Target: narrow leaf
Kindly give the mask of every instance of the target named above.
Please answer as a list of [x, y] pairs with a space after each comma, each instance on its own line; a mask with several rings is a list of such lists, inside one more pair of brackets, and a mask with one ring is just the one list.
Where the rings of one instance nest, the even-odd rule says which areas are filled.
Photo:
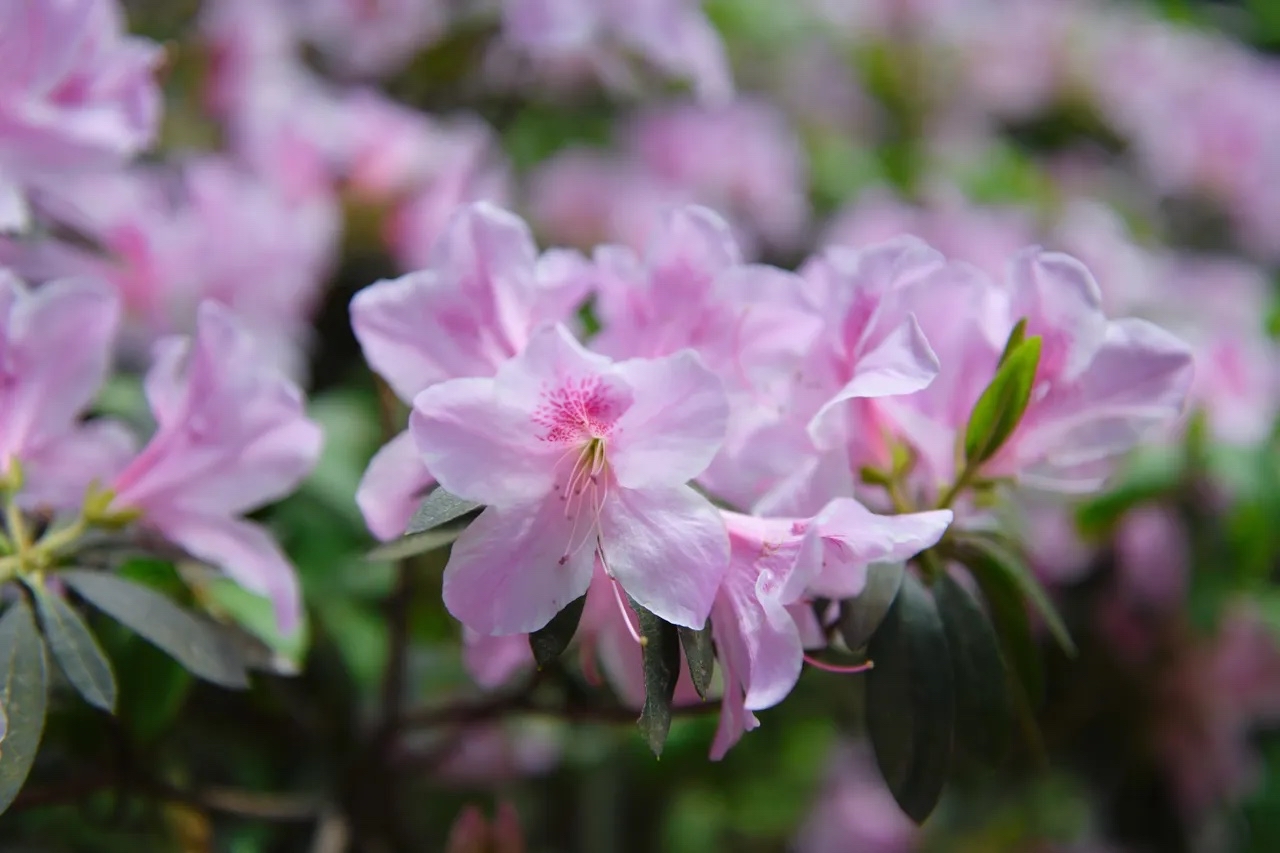
[[436, 550], [454, 542], [466, 527], [442, 527], [404, 536], [398, 539], [385, 543], [370, 551], [365, 558], [368, 562], [378, 562], [399, 560]]
[[1026, 605], [1018, 587], [1009, 574], [1005, 572], [975, 569], [971, 561], [966, 563], [978, 584], [1000, 641], [1003, 656], [1013, 671], [1030, 705], [1037, 707], [1044, 697], [1044, 676], [1039, 647], [1033, 635]]
[[35, 582], [27, 584], [35, 601], [40, 623], [52, 655], [69, 682], [88, 703], [110, 713], [115, 711], [117, 690], [111, 664], [93, 634], [78, 613], [59, 596], [51, 593], [41, 585]]
[[1046, 591], [1020, 556], [996, 542], [986, 538], [967, 538], [960, 554], [960, 561], [971, 569], [981, 582], [984, 575], [1002, 575], [1018, 589], [1019, 594], [1033, 605], [1043, 618], [1047, 627], [1065, 653], [1073, 657], [1077, 655], [1077, 649], [1062, 619]]
[[879, 630], [873, 636], [867, 649], [874, 665], [867, 678], [867, 727], [882, 775], [901, 809], [917, 823], [922, 823], [936, 807], [949, 771], [953, 744], [954, 688], [945, 631], [933, 599], [913, 576], [905, 574], [902, 587]]
[[1015, 346], [975, 404], [968, 421], [964, 441], [965, 459], [971, 465], [977, 465], [994, 456], [1016, 428], [1028, 405], [1039, 362], [1041, 347], [1041, 337], [1036, 336], [1026, 339]]
[[700, 698], [705, 699], [714, 671], [714, 652], [711, 622], [709, 618], [702, 629], [694, 630], [682, 626], [678, 628], [679, 637], [688, 664], [692, 682]]
[[1026, 337], [1026, 333], [1027, 319], [1024, 317], [1018, 321], [1008, 337], [1000, 358], [998, 362], [998, 366], [1004, 365], [1012, 353], [1022, 344]]
[[4, 708], [6, 723], [3, 740], [0, 744], [0, 814], [7, 810], [17, 795], [32, 767], [43, 732], [47, 706], [47, 676], [44, 646], [26, 599], [20, 596], [0, 618], [0, 708]]
[[529, 635], [530, 646], [537, 666], [540, 669], [558, 659], [571, 643], [580, 621], [586, 598], [584, 594], [571, 602], [556, 614], [547, 625]]
[[446, 491], [438, 486], [425, 498], [406, 527], [405, 536], [410, 536], [428, 531], [458, 519], [483, 507], [480, 503], [462, 499]]
[[856, 598], [842, 600], [838, 629], [850, 651], [856, 651], [866, 646], [883, 621], [899, 592], [905, 571], [903, 563], [878, 563], [868, 567], [866, 586]]
[[1015, 722], [1009, 689], [1008, 675], [995, 632], [986, 614], [976, 600], [950, 574], [944, 573], [933, 586], [934, 597], [945, 631], [956, 695], [954, 725], [956, 749], [981, 762], [997, 766], [1006, 755]]
[[639, 631], [642, 642], [642, 653], [645, 688], [645, 701], [639, 721], [639, 725], [655, 755], [660, 756], [673, 718], [671, 707], [679, 672], [680, 652], [679, 632], [676, 627], [666, 622], [637, 604], [634, 600], [629, 600], [638, 617]]
[[179, 606], [169, 599], [149, 588], [108, 573], [66, 569], [58, 574], [77, 594], [171, 656], [196, 676], [228, 688], [244, 688], [249, 685], [245, 666], [232, 640], [209, 621]]

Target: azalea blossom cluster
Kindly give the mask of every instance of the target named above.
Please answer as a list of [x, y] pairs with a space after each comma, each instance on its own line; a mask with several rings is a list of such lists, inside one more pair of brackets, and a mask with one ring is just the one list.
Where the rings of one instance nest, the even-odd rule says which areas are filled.
[[252, 334], [227, 309], [211, 301], [200, 306], [195, 336], [172, 336], [158, 342], [144, 386], [156, 430], [143, 445], [124, 423], [101, 417], [83, 420], [107, 376], [121, 313], [120, 301], [107, 283], [84, 277], [53, 280], [32, 290], [7, 270], [0, 274], [0, 341], [5, 357], [3, 449], [8, 550], [0, 562], [0, 580], [42, 575], [82, 549], [88, 533], [127, 530], [164, 543], [225, 572], [245, 588], [271, 599], [282, 632], [294, 632], [301, 614], [301, 597], [294, 569], [270, 532], [243, 516], [291, 492], [316, 463], [322, 446], [319, 427], [306, 416], [300, 389], [268, 364]]
[[[581, 645], [587, 671], [599, 664], [624, 697], [638, 696], [637, 609], [695, 631], [710, 623], [723, 679], [723, 712], [713, 754], [717, 758], [758, 722], [752, 712], [778, 704], [794, 686], [809, 652], [827, 647], [827, 624], [815, 601], [857, 597], [873, 563], [904, 561], [936, 544], [951, 524], [979, 523], [983, 512], [974, 495], [1007, 481], [1067, 491], [1097, 488], [1115, 457], [1180, 415], [1193, 376], [1190, 350], [1180, 340], [1144, 319], [1107, 319], [1097, 283], [1079, 260], [1031, 247], [1013, 254], [1001, 281], [912, 239], [823, 252], [794, 272], [743, 261], [726, 221], [703, 207], [674, 208], [655, 227], [644, 255], [622, 246], [599, 245], [589, 257], [558, 248], [539, 254], [527, 226], [506, 211], [481, 203], [461, 209], [446, 228], [426, 269], [367, 287], [351, 301], [352, 323], [369, 363], [413, 410], [408, 430], [377, 453], [357, 496], [372, 531], [384, 540], [400, 534], [431, 484], [486, 507], [454, 543], [444, 578], [444, 603], [466, 628], [482, 680], [495, 684], [530, 659], [513, 648], [584, 594]], [[1017, 427], [979, 454], [964, 455], [972, 414], [1008, 354], [1022, 341], [1034, 342], [1039, 359]]]

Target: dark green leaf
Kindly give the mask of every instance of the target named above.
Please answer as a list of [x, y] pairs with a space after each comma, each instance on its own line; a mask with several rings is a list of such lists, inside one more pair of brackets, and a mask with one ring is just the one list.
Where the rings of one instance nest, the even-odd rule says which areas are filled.
[[482, 504], [457, 497], [437, 486], [424, 500], [406, 527], [405, 536], [410, 536], [432, 530], [482, 508]]
[[841, 612], [838, 629], [850, 651], [856, 651], [864, 647], [881, 624], [898, 594], [905, 571], [902, 563], [879, 563], [868, 567], [867, 581], [863, 591], [855, 598], [841, 601]]
[[395, 561], [430, 552], [450, 544], [456, 540], [466, 527], [442, 527], [402, 537], [384, 544], [372, 550], [366, 555], [365, 559], [372, 562]]
[[959, 551], [960, 562], [969, 567], [981, 584], [996, 582], [1003, 576], [1003, 580], [1014, 585], [1022, 598], [1031, 603], [1040, 614], [1049, 630], [1065, 653], [1073, 657], [1077, 654], [1077, 649], [1061, 617], [1044, 589], [1021, 557], [999, 543], [988, 538], [967, 538]]
[[547, 625], [529, 635], [530, 646], [537, 666], [540, 669], [558, 659], [569, 646], [576, 632], [587, 596], [583, 595], [568, 604], [551, 619]]
[[992, 624], [978, 602], [949, 574], [943, 573], [933, 587], [935, 600], [945, 631], [955, 689], [955, 740], [957, 751], [964, 751], [973, 758], [991, 764], [997, 764], [1004, 758], [1015, 723], [1006, 668]]
[[700, 698], [705, 699], [714, 671], [714, 652], [711, 623], [709, 618], [702, 629], [695, 630], [684, 627], [678, 628], [681, 644], [688, 664], [692, 682]]
[[678, 629], [630, 600], [630, 604], [637, 614], [642, 645], [642, 655], [646, 697], [639, 722], [640, 727], [655, 755], [660, 756], [670, 728], [672, 716], [671, 706], [680, 668], [680, 642]]
[[867, 727], [882, 775], [902, 810], [919, 824], [923, 822], [935, 808], [949, 771], [953, 744], [954, 688], [944, 628], [933, 599], [913, 576], [905, 575], [901, 589], [879, 630], [872, 636], [868, 650], [874, 665], [867, 678]]
[[7, 722], [0, 746], [0, 814], [7, 810], [21, 788], [33, 764], [43, 731], [47, 704], [47, 678], [44, 646], [26, 599], [21, 597], [11, 605], [0, 619], [0, 706], [4, 709]]
[[171, 656], [196, 676], [228, 688], [243, 688], [249, 686], [245, 665], [232, 640], [208, 620], [182, 608], [164, 596], [148, 588], [107, 573], [67, 569], [58, 574], [77, 594]]
[[93, 634], [78, 613], [59, 596], [50, 593], [41, 585], [35, 582], [27, 584], [35, 601], [39, 618], [49, 649], [69, 682], [88, 703], [110, 713], [115, 711], [117, 691], [111, 664]]
[[1019, 589], [1009, 574], [1003, 572], [976, 570], [970, 565], [971, 571], [979, 585], [1000, 642], [1003, 656], [1017, 676], [1017, 680], [1032, 706], [1038, 706], [1044, 695], [1044, 674], [1038, 645], [1033, 636], [1026, 606]]
[[964, 445], [966, 461], [971, 465], [977, 465], [992, 457], [1015, 430], [1028, 405], [1040, 357], [1041, 339], [1035, 335], [1014, 346], [973, 408], [966, 429]]

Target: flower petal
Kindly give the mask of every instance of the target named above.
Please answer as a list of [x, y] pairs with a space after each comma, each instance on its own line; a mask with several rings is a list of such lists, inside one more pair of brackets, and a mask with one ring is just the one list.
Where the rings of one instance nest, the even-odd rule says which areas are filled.
[[609, 439], [609, 462], [620, 485], [626, 488], [644, 488], [682, 484], [702, 473], [718, 451], [724, 438], [729, 412], [727, 396], [720, 381], [690, 349], [664, 358], [626, 361], [617, 366], [618, 373], [630, 384], [633, 397], [631, 405], [617, 422]]
[[355, 498], [370, 531], [380, 540], [387, 541], [402, 535], [428, 488], [434, 481], [422, 460], [411, 433], [406, 431], [399, 434], [376, 452], [360, 481]]
[[600, 536], [605, 568], [637, 603], [672, 624], [698, 629], [703, 627], [728, 563], [729, 551], [728, 535], [720, 515], [708, 501], [686, 486], [673, 488], [621, 489], [610, 495], [600, 515]]
[[426, 468], [448, 492], [495, 507], [527, 502], [552, 492], [556, 463], [564, 451], [558, 444], [541, 441], [527, 411], [512, 406], [496, 393], [496, 381], [491, 379], [471, 378], [446, 381], [428, 388], [416, 397], [410, 419], [410, 431]]
[[468, 673], [477, 684], [486, 689], [494, 689], [501, 686], [522, 670], [533, 666], [534, 660], [527, 635], [519, 634], [496, 636], [485, 636], [464, 627], [463, 661]]
[[220, 568], [247, 590], [271, 599], [280, 632], [290, 634], [299, 624], [302, 604], [301, 592], [295, 570], [271, 534], [258, 524], [238, 519], [220, 517], [179, 514], [166, 518], [160, 528], [164, 535], [196, 557]]
[[1090, 362], [1106, 336], [1107, 322], [1101, 307], [1100, 290], [1091, 273], [1081, 262], [1070, 256], [1055, 252], [1045, 252], [1033, 247], [1016, 255], [1009, 266], [1012, 288], [1012, 318], [1014, 322], [1024, 317], [1028, 320], [1026, 334], [1043, 336], [1039, 375], [1069, 380], [1075, 378]]
[[454, 544], [443, 578], [443, 596], [447, 609], [466, 626], [479, 634], [496, 635], [528, 633], [544, 627], [563, 607], [586, 592], [591, 579], [594, 554], [589, 542], [566, 558], [565, 551], [574, 532], [560, 500], [551, 498], [504, 507], [491, 506], [470, 524]]

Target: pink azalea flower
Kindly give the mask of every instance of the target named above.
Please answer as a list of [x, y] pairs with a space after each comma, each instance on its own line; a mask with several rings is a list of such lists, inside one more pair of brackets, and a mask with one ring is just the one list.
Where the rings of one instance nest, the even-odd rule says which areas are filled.
[[0, 9], [0, 139], [0, 208], [6, 215], [0, 226], [12, 227], [25, 225], [24, 189], [32, 185], [42, 186], [67, 174], [108, 169], [146, 147], [157, 130], [161, 95], [152, 75], [162, 55], [157, 44], [124, 35], [121, 11], [113, 0], [13, 0]]
[[700, 97], [710, 101], [724, 101], [734, 91], [729, 67], [719, 36], [694, 0], [504, 0], [503, 13], [504, 36], [509, 43], [537, 59], [556, 61], [583, 59], [609, 70], [611, 46], [637, 53], [654, 67], [670, 75], [689, 79]]
[[[587, 284], [585, 260], [568, 251], [551, 251], [539, 256], [530, 231], [519, 218], [484, 202], [458, 210], [437, 242], [424, 269], [393, 280], [380, 281], [359, 292], [351, 301], [352, 327], [370, 366], [384, 378], [399, 398], [409, 404], [418, 393], [439, 382], [455, 378], [492, 376], [498, 367], [523, 349], [535, 325], [567, 319], [584, 297]], [[407, 431], [388, 442], [373, 458], [355, 496], [371, 532], [383, 540], [401, 536], [420, 499], [433, 480], [424, 467]]]
[[293, 569], [268, 531], [241, 516], [292, 491], [318, 461], [322, 440], [320, 428], [306, 417], [301, 392], [292, 382], [263, 363], [255, 340], [229, 310], [214, 302], [201, 304], [195, 338], [166, 338], [156, 346], [156, 362], [146, 378], [146, 394], [158, 427], [152, 439], [114, 480], [112, 509], [141, 509], [143, 522], [195, 556], [223, 569], [243, 587], [271, 598], [281, 630], [288, 632], [297, 624], [302, 601]]
[[561, 325], [537, 331], [521, 354], [501, 367], [494, 378], [455, 379], [429, 387], [415, 398], [410, 430], [429, 471], [449, 492], [488, 506], [455, 543], [445, 573], [443, 595], [447, 607], [465, 625], [482, 634], [525, 633], [542, 627], [564, 606], [587, 591], [596, 558], [615, 582], [640, 605], [672, 624], [702, 628], [728, 561], [728, 543], [723, 524], [713, 506], [685, 484], [707, 466], [723, 438], [729, 409], [722, 385], [693, 353], [682, 352], [665, 358], [616, 363], [584, 350]]
[[68, 509], [79, 506], [91, 481], [108, 479], [128, 455], [133, 442], [119, 426], [102, 421], [81, 425], [77, 420], [92, 403], [108, 372], [114, 335], [119, 321], [119, 302], [107, 286], [88, 278], [55, 280], [31, 292], [8, 271], [0, 270], [0, 412], [0, 465], [7, 474], [14, 461], [22, 465], [24, 476], [23, 502], [34, 507]]
[[287, 0], [285, 4], [299, 33], [318, 47], [339, 70], [349, 75], [366, 77], [392, 73], [404, 67], [415, 54], [442, 34], [447, 23], [448, 4], [435, 0]]
[[878, 562], [901, 562], [937, 543], [953, 518], [950, 511], [938, 511], [892, 516], [876, 516], [852, 498], [835, 499], [811, 519], [763, 518], [723, 512], [731, 547], [729, 566], [712, 610], [712, 626], [724, 678], [724, 696], [720, 724], [712, 750], [712, 760], [718, 760], [747, 732], [759, 724], [752, 712], [776, 705], [790, 693], [801, 673], [806, 643], [789, 607], [814, 597], [853, 598], [864, 589], [868, 565]]
[[1042, 336], [1042, 353], [1030, 404], [1015, 433], [982, 469], [986, 476], [1011, 477], [1044, 488], [1073, 491], [1096, 488], [1109, 472], [1111, 460], [1154, 430], [1173, 423], [1182, 409], [1193, 376], [1189, 349], [1174, 336], [1138, 318], [1108, 321], [1102, 310], [1100, 290], [1087, 269], [1073, 257], [1032, 248], [1017, 254], [1011, 262], [1008, 292], [979, 276], [966, 276], [946, 292], [914, 306], [915, 315], [942, 365], [938, 380], [918, 394], [887, 401], [880, 408], [919, 452], [924, 466], [922, 485], [931, 489], [955, 476], [955, 436], [964, 429], [973, 406], [992, 376], [1008, 333], [1018, 319], [1027, 318], [1027, 334]]

